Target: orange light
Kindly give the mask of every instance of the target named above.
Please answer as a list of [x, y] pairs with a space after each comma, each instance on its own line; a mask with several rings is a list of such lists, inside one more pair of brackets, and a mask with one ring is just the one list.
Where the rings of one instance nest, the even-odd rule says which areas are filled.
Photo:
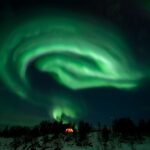
[[72, 128], [67, 128], [65, 131], [65, 133], [73, 133], [74, 132]]

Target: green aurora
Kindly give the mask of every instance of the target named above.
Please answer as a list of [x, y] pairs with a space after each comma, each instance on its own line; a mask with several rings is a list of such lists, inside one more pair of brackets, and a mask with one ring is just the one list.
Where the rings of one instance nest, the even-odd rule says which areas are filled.
[[[79, 17], [71, 17], [63, 15], [65, 16], [54, 16], [34, 18], [19, 25], [11, 32], [4, 44], [0, 52], [0, 76], [2, 80], [8, 87], [13, 92], [25, 99], [30, 99], [32, 102], [39, 103], [34, 95], [35, 91], [32, 87], [30, 81], [27, 76], [27, 70], [30, 63], [33, 63], [36, 69], [41, 72], [46, 72], [53, 75], [55, 80], [60, 84], [71, 90], [81, 90], [86, 88], [107, 87], [112, 87], [120, 89], [130, 90], [138, 87], [141, 81], [146, 75], [136, 66], [138, 66], [131, 53], [130, 47], [127, 43], [127, 41], [119, 31], [115, 29], [112, 25], [108, 25], [108, 23], [93, 21], [95, 20]], [[78, 118], [79, 114], [83, 108], [81, 108], [80, 102], [76, 103], [70, 98], [63, 98], [58, 96], [56, 91], [58, 102], [56, 103], [52, 97], [52, 93], [46, 94], [46, 99], [54, 104], [53, 108], [50, 112], [50, 116], [52, 115], [55, 120], [60, 120], [63, 115], [72, 118]], [[49, 106], [51, 103], [46, 102]], [[40, 103], [44, 103], [41, 99]]]

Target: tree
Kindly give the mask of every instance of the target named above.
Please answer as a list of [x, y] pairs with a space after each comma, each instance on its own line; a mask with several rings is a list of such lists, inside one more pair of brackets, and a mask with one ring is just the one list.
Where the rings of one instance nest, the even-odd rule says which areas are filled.
[[134, 124], [131, 119], [127, 118], [122, 118], [118, 120], [116, 120], [114, 121], [113, 126], [113, 131], [119, 134], [119, 132], [124, 139], [128, 137], [129, 136], [135, 136], [136, 135], [136, 131], [137, 129], [135, 125]]
[[81, 121], [79, 122], [78, 131], [78, 136], [77, 145], [90, 145], [89, 141], [88, 140], [88, 136], [87, 136], [90, 131], [92, 130], [92, 127], [89, 123]]
[[108, 127], [104, 127], [102, 131], [102, 136], [104, 148], [105, 150], [107, 147], [107, 143], [109, 140], [109, 133], [110, 133], [108, 129], [106, 128]]
[[42, 121], [39, 126], [40, 134], [43, 136], [51, 133], [52, 131], [52, 123], [48, 121]]
[[9, 136], [9, 129], [7, 125], [2, 131], [1, 133], [2, 137], [4, 137], [8, 138]]
[[35, 138], [39, 136], [40, 136], [40, 131], [39, 126], [34, 126], [30, 133], [31, 137]]

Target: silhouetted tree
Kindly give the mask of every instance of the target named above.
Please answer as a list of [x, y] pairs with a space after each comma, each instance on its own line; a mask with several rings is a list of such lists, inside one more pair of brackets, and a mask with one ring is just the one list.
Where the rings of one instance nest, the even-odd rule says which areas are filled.
[[97, 125], [98, 127], [99, 132], [101, 129], [101, 123], [99, 121]]
[[31, 130], [31, 134], [30, 132], [31, 137], [35, 138], [36, 137], [40, 136], [40, 130], [38, 125], [34, 126]]
[[144, 120], [140, 120], [138, 124], [137, 131], [137, 137], [140, 143], [141, 142], [144, 140], [144, 136], [146, 133], [146, 122]]
[[43, 136], [51, 133], [52, 131], [51, 127], [52, 129], [52, 123], [49, 121], [42, 121], [39, 126], [40, 134]]
[[104, 148], [105, 150], [107, 147], [107, 143], [109, 140], [109, 135], [110, 133], [108, 129], [106, 128], [108, 127], [104, 127], [102, 131], [102, 137]]
[[1, 133], [2, 137], [8, 138], [9, 136], [9, 129], [7, 125], [2, 131]]
[[86, 145], [90, 144], [88, 140], [88, 136], [87, 138], [88, 133], [92, 131], [92, 127], [89, 123], [81, 121], [80, 123], [79, 121], [78, 132], [78, 140], [77, 145]]
[[19, 137], [23, 135], [24, 134], [26, 133], [23, 133], [23, 127], [17, 126], [12, 126], [9, 130], [9, 136], [12, 137]]
[[150, 136], [150, 120], [148, 120], [146, 124], [146, 136]]
[[120, 133], [123, 138], [127, 138], [129, 136], [135, 136], [136, 134], [136, 129], [137, 129], [135, 125], [134, 124], [131, 119], [127, 118], [122, 118], [118, 120], [116, 120], [114, 121], [113, 126], [113, 131], [117, 133]]

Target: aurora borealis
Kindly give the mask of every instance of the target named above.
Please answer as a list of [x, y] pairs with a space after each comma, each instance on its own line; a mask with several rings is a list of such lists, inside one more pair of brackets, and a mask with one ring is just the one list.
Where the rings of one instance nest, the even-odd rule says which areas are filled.
[[[1, 52], [2, 59], [1, 68], [2, 72], [1, 75], [4, 80], [9, 87], [15, 90], [14, 92], [21, 92], [17, 94], [27, 93], [22, 87], [27, 88], [30, 86], [26, 78], [26, 71], [30, 62], [34, 62], [35, 66], [38, 70], [50, 73], [54, 73], [57, 77], [57, 81], [67, 87], [74, 90], [85, 88], [101, 87], [105, 87], [129, 88], [133, 88], [137, 86], [140, 79], [144, 76], [138, 69], [139, 68], [134, 68], [133, 60], [130, 60], [130, 56], [128, 52], [129, 48], [122, 40], [122, 38], [112, 31], [101, 27], [102, 28], [98, 29], [94, 26], [91, 27], [88, 23], [84, 22], [74, 21], [70, 21], [63, 19], [59, 19], [56, 15], [56, 19], [50, 17], [45, 20], [36, 20], [30, 23], [23, 25], [26, 27], [21, 27], [12, 33], [8, 39], [9, 45], [6, 40], [6, 42], [2, 51]], [[15, 72], [14, 79], [13, 78], [12, 72]], [[17, 79], [21, 81], [21, 83], [15, 80]], [[90, 32], [88, 34], [87, 27]], [[128, 60], [124, 58], [128, 56]], [[20, 89], [19, 91], [14, 88]], [[63, 24], [59, 24], [60, 21]], [[126, 53], [123, 52], [126, 50]]]
[[[17, 21], [10, 28], [8, 24], [12, 19], [5, 19], [2, 34], [5, 35], [0, 46], [0, 79], [6, 89], [17, 97], [21, 99], [22, 103], [27, 103], [41, 107], [46, 110], [48, 117], [57, 120], [63, 119], [64, 122], [71, 120], [77, 120], [85, 117], [90, 110], [89, 105], [91, 102], [96, 103], [102, 103], [103, 95], [103, 89], [112, 89], [116, 92], [130, 93], [140, 88], [144, 80], [149, 80], [149, 70], [148, 65], [149, 61], [142, 62], [138, 60], [139, 55], [136, 54], [133, 46], [128, 34], [130, 33], [124, 31], [123, 28], [118, 25], [104, 16], [95, 16], [88, 13], [71, 12], [70, 10], [54, 8], [50, 6], [51, 10], [43, 13], [43, 9], [40, 9], [31, 15], [14, 16], [13, 21]], [[89, 94], [91, 89], [92, 93], [95, 88], [97, 94], [91, 99], [85, 96]], [[92, 100], [96, 98], [95, 102]], [[88, 93], [86, 94], [86, 89]]]

